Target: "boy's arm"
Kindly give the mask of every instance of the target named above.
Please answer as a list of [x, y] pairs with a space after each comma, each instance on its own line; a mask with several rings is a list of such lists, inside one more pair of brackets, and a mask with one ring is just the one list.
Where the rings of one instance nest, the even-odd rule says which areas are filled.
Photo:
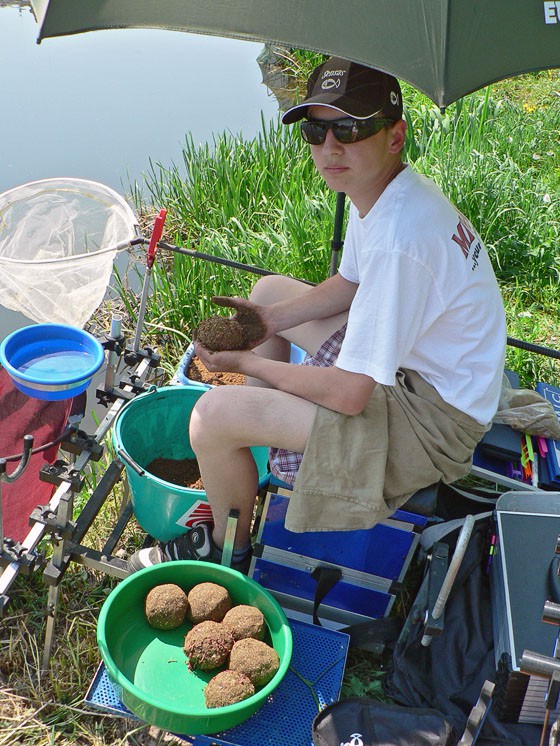
[[300, 296], [291, 298], [267, 305], [254, 303], [244, 298], [214, 297], [212, 301], [218, 305], [235, 309], [234, 318], [245, 328], [247, 340], [251, 349], [261, 344], [272, 336], [310, 321], [330, 317], [348, 310], [356, 292], [358, 286], [337, 274], [314, 287]]

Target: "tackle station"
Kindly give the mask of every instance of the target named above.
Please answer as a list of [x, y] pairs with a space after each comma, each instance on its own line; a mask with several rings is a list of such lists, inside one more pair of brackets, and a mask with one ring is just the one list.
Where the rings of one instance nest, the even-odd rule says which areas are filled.
[[[2, 287], [0, 301], [37, 318], [50, 318], [10, 333], [0, 345], [0, 405], [3, 424], [0, 457], [0, 612], [8, 607], [16, 576], [40, 572], [48, 588], [42, 667], [48, 670], [55, 637], [59, 590], [71, 562], [105, 573], [119, 580], [99, 614], [100, 666], [84, 698], [86, 706], [119, 716], [135, 718], [174, 733], [199, 746], [310, 746], [317, 716], [339, 702], [348, 649], [353, 645], [380, 655], [393, 648], [412, 669], [429, 667], [430, 655], [458, 659], [464, 652], [454, 650], [456, 636], [463, 634], [453, 607], [474, 606], [465, 586], [477, 571], [489, 594], [481, 613], [492, 615], [486, 626], [494, 645], [474, 662], [481, 674], [471, 682], [460, 740], [437, 742], [475, 744], [489, 719], [524, 735], [520, 743], [542, 743], [558, 717], [560, 666], [555, 652], [560, 621], [560, 449], [555, 441], [527, 436], [507, 425], [494, 425], [477, 448], [472, 471], [473, 489], [437, 486], [419, 491], [387, 520], [366, 531], [295, 534], [283, 527], [291, 488], [268, 474], [266, 453], [253, 449], [261, 480], [253, 532], [254, 552], [248, 577], [229, 568], [236, 527], [236, 514], [230, 515], [222, 566], [205, 563], [167, 563], [132, 574], [118, 544], [129, 521], [136, 521], [146, 546], [175, 537], [211, 514], [203, 491], [178, 486], [152, 474], [146, 468], [155, 457], [192, 458], [185, 427], [193, 405], [209, 385], [188, 378], [194, 351], [190, 344], [172, 380], [166, 380], [157, 351], [142, 344], [144, 316], [156, 250], [182, 253], [194, 261], [217, 260], [161, 241], [166, 212], [162, 209], [147, 240], [125, 200], [105, 186], [77, 179], [51, 179], [28, 184], [1, 195], [0, 262], [7, 262], [22, 279], [17, 290]], [[157, 576], [158, 582], [222, 581], [240, 601], [261, 608], [280, 659], [280, 670], [268, 685], [240, 705], [207, 710], [200, 703], [201, 680], [191, 681], [182, 670], [169, 678], [170, 651], [181, 653], [183, 633], [150, 631], [143, 615], [144, 597]], [[135, 248], [146, 249], [145, 274], [134, 337], [124, 338], [121, 319], [114, 314], [106, 333], [95, 336], [82, 328], [104, 296], [116, 252]], [[117, 521], [109, 527], [102, 551], [88, 547], [88, 531], [117, 483], [126, 485]], [[404, 623], [394, 612], [413, 567], [424, 573]], [[113, 455], [79, 511], [75, 504], [90, 466], [108, 452]], [[92, 434], [81, 429], [88, 397], [104, 405], [106, 414]], [[560, 412], [560, 392], [543, 382], [539, 397]], [[508, 343], [557, 358], [557, 352], [511, 339]], [[72, 287], [72, 311], [56, 302]], [[520, 385], [515, 373], [507, 371], [512, 390]], [[42, 233], [35, 230], [36, 216], [45, 216]], [[41, 548], [47, 537], [53, 548], [48, 557]], [[332, 253], [341, 248], [336, 226]], [[293, 348], [293, 363], [301, 360], [301, 350]], [[263, 271], [238, 264], [239, 271]]]

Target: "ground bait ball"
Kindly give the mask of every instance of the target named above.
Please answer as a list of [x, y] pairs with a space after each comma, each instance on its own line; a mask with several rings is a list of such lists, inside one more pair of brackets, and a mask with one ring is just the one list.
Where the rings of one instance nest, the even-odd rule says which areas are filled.
[[212, 316], [202, 321], [196, 332], [195, 337], [203, 346], [212, 351], [234, 350], [249, 349], [259, 342], [267, 332], [258, 312], [251, 308], [238, 307], [230, 298], [217, 296], [211, 300], [218, 305], [235, 308], [237, 313], [232, 317]]
[[195, 624], [209, 620], [217, 622], [221, 622], [226, 614], [232, 607], [232, 600], [229, 593], [226, 588], [215, 583], [209, 582], [204, 582], [194, 586], [188, 593], [189, 610], [188, 615], [189, 620]]
[[280, 662], [279, 657], [275, 650], [264, 642], [250, 638], [236, 641], [231, 651], [229, 665], [230, 669], [243, 673], [248, 676], [255, 687], [263, 686], [271, 680], [278, 669]]
[[231, 705], [241, 701], [251, 696], [255, 693], [255, 689], [251, 681], [245, 674], [230, 670], [224, 670], [216, 675], [209, 681], [204, 690], [204, 695], [205, 703], [208, 708], [213, 708]]
[[246, 345], [243, 327], [234, 319], [217, 316], [212, 316], [202, 321], [197, 331], [196, 336], [197, 340], [207, 349], [213, 351], [236, 350], [243, 349]]
[[261, 640], [264, 636], [265, 628], [265, 623], [264, 616], [258, 608], [252, 606], [240, 604], [227, 612], [222, 621], [231, 631], [235, 640], [243, 639], [249, 637]]
[[185, 637], [184, 650], [189, 659], [188, 664], [190, 669], [211, 670], [224, 664], [233, 646], [234, 641], [230, 631], [222, 624], [212, 621], [205, 621], [192, 627]]
[[178, 586], [174, 584], [161, 584], [151, 589], [148, 593], [145, 600], [145, 612], [147, 621], [152, 627], [162, 630], [174, 629], [182, 624], [185, 618], [188, 607], [188, 601], [187, 594]]

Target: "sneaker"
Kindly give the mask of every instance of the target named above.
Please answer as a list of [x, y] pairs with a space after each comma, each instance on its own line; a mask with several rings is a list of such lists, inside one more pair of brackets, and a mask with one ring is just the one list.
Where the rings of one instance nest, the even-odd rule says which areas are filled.
[[[194, 560], [210, 562], [221, 564], [222, 556], [222, 550], [215, 545], [211, 533], [211, 524], [203, 523], [191, 529], [184, 534], [175, 539], [165, 543], [160, 543], [154, 547], [142, 549], [134, 553], [128, 560], [130, 572], [133, 573], [141, 569], [165, 562], [177, 560]], [[250, 565], [252, 552], [250, 549], [246, 556], [237, 562], [233, 557], [231, 567], [247, 575]]]

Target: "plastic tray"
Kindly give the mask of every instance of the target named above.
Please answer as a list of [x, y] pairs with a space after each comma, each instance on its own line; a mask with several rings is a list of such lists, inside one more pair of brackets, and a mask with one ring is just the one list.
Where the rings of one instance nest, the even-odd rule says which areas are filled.
[[[258, 712], [242, 724], [230, 730], [210, 736], [179, 736], [195, 746], [299, 746], [312, 746], [311, 725], [318, 712], [329, 704], [339, 699], [349, 643], [349, 635], [296, 620], [290, 620], [293, 636], [293, 651], [291, 665], [284, 679]], [[135, 717], [121, 702], [106, 672], [105, 667], [101, 664], [85, 697], [85, 703], [92, 707], [129, 718]]]

